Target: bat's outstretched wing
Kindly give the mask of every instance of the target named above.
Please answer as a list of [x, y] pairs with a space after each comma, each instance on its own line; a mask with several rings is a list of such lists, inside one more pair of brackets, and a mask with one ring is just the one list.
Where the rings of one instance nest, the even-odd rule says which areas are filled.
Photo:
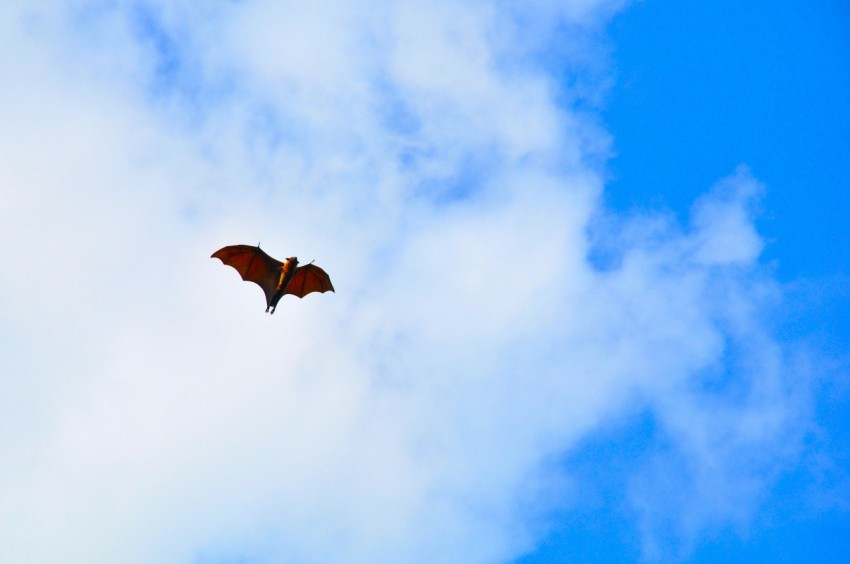
[[319, 267], [313, 264], [308, 264], [297, 268], [295, 273], [285, 289], [285, 294], [291, 294], [301, 298], [310, 293], [315, 292], [335, 291], [327, 273]]
[[272, 258], [257, 246], [243, 245], [225, 246], [211, 255], [212, 258], [218, 258], [225, 264], [235, 268], [244, 281], [254, 282], [262, 288], [266, 297], [267, 305], [271, 304], [279, 280], [282, 263]]

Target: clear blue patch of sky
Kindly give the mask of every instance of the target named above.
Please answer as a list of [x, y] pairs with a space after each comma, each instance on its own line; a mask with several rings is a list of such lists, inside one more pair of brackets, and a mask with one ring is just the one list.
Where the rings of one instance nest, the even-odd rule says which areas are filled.
[[[776, 315], [776, 333], [783, 339], [808, 338], [807, 346], [816, 348], [814, 371], [822, 373], [813, 391], [814, 425], [796, 462], [782, 473], [745, 531], [723, 527], [698, 541], [688, 562], [850, 562], [850, 516], [850, 473], [850, 398], [850, 379], [847, 375], [850, 334], [850, 228], [850, 3], [840, 0], [783, 3], [727, 0], [682, 3], [649, 0], [636, 3], [615, 18], [609, 30], [616, 81], [601, 112], [606, 127], [613, 136], [615, 155], [607, 165], [606, 203], [616, 211], [660, 209], [686, 220], [693, 201], [743, 162], [766, 187], [757, 226], [768, 242], [763, 259], [787, 287], [784, 311]], [[630, 473], [651, 452], [659, 448], [657, 432], [649, 416], [637, 416], [630, 422], [591, 439], [565, 461], [565, 469], [590, 486], [584, 504], [556, 515], [552, 531], [535, 553], [520, 559], [520, 563], [632, 561], [640, 559], [640, 541], [635, 518], [625, 498]]]
[[731, 174], [739, 163], [746, 163], [768, 188], [760, 228], [772, 242], [766, 257], [780, 259], [780, 275], [784, 278], [850, 272], [850, 238], [845, 224], [850, 205], [850, 4], [839, 0], [777, 3], [723, 0], [682, 4], [649, 0], [636, 4], [614, 20], [611, 30], [617, 78], [603, 117], [613, 135], [617, 155], [609, 164], [613, 177], [606, 190], [609, 203], [618, 208], [659, 204], [684, 213], [694, 199], [722, 177]]

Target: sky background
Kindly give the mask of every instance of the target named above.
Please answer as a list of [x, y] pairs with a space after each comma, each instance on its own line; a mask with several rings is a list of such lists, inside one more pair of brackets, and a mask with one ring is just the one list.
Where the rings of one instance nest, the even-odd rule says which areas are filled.
[[[850, 551], [850, 355], [850, 253], [845, 218], [850, 210], [850, 6], [839, 0], [804, 3], [566, 0], [562, 2], [359, 2], [10, 0], [0, 6], [0, 234], [7, 261], [0, 277], [0, 562], [469, 562], [730, 561], [845, 562]], [[274, 317], [265, 315], [263, 293], [208, 256], [223, 245], [259, 242], [276, 259], [294, 255], [328, 270], [337, 292], [282, 300]]]

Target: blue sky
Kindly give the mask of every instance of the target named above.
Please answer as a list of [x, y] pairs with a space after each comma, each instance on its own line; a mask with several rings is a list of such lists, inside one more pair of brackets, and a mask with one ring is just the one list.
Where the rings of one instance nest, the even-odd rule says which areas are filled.
[[766, 194], [760, 228], [772, 242], [765, 258], [778, 260], [782, 278], [839, 274], [848, 261], [847, 248], [834, 244], [842, 239], [841, 218], [848, 206], [847, 191], [838, 189], [848, 183], [842, 157], [848, 151], [848, 118], [842, 107], [850, 86], [844, 69], [850, 61], [850, 38], [846, 32], [850, 14], [844, 2], [824, 2], [802, 5], [767, 6], [756, 2], [732, 3], [719, 2], [680, 10], [662, 3], [639, 3], [615, 19], [609, 29], [617, 78], [603, 116], [616, 140], [617, 157], [610, 162], [614, 180], [609, 186], [609, 202], [620, 208], [656, 201], [682, 211], [719, 172], [745, 162], [762, 181], [773, 188]]
[[[848, 557], [847, 543], [841, 541], [850, 530], [846, 501], [850, 445], [845, 434], [850, 425], [846, 368], [850, 313], [850, 254], [846, 217], [850, 204], [850, 116], [845, 107], [850, 94], [850, 9], [842, 2], [768, 4], [761, 2], [722, 2], [678, 4], [648, 1], [637, 3], [616, 16], [607, 29], [615, 80], [600, 113], [613, 138], [614, 154], [607, 167], [606, 203], [616, 210], [661, 209], [685, 219], [694, 199], [717, 177], [743, 163], [767, 186], [755, 222], [768, 242], [761, 260], [772, 268], [785, 289], [785, 302], [776, 315], [776, 332], [819, 348], [839, 364], [829, 368], [813, 391], [813, 428], [797, 461], [780, 476], [747, 527], [738, 531], [722, 527], [697, 543], [687, 561], [841, 562]], [[635, 560], [641, 545], [629, 524], [632, 517], [621, 501], [631, 461], [659, 443], [651, 418], [643, 416], [597, 437], [564, 462], [601, 479], [593, 501], [580, 511], [562, 515], [563, 521], [541, 549], [521, 562], [550, 562], [570, 554], [570, 561]], [[831, 459], [826, 468], [812, 467], [822, 455]]]
[[[850, 523], [850, 422], [848, 248], [850, 121], [850, 9], [842, 1], [776, 6], [753, 2], [672, 3], [581, 0], [518, 2], [245, 2], [84, 1], [6, 2], [0, 10], [0, 236], [11, 268], [0, 271], [0, 448], [7, 463], [0, 466], [0, 560], [15, 562], [356, 562], [845, 561]], [[263, 314], [262, 293], [208, 256], [222, 245], [260, 242], [272, 256], [314, 259], [330, 273], [337, 293], [282, 300], [274, 317]]]

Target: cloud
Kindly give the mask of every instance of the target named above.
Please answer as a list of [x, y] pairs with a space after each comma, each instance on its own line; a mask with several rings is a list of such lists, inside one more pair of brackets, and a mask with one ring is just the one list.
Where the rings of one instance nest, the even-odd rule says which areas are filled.
[[[655, 415], [668, 444], [635, 476], [631, 495], [650, 557], [668, 519], [682, 538], [693, 538], [712, 523], [745, 522], [772, 479], [770, 469], [793, 444], [802, 407], [789, 379], [787, 352], [771, 333], [767, 313], [782, 297], [758, 256], [762, 243], [751, 222], [758, 183], [743, 169], [698, 201], [686, 227], [660, 215], [620, 218], [601, 207], [601, 162], [607, 153], [607, 135], [570, 104], [519, 32], [554, 16], [575, 32], [600, 25], [621, 3], [574, 2], [559, 10], [537, 3], [520, 19], [514, 4], [394, 2], [372, 11], [346, 1], [306, 5], [256, 1], [199, 7], [153, 2], [5, 4], [2, 66], [0, 153], [0, 231], [9, 268], [2, 273], [0, 447], [11, 464], [0, 469], [0, 524], [3, 558], [18, 562], [207, 561], [230, 557], [259, 561], [502, 561], [530, 551], [546, 532], [540, 521], [551, 508], [578, 501], [555, 498], [571, 471], [551, 464], [609, 421], [645, 408]], [[270, 252], [317, 260], [332, 275], [338, 294], [282, 302], [275, 317], [263, 316], [261, 294], [207, 256], [221, 245], [259, 241]]]

